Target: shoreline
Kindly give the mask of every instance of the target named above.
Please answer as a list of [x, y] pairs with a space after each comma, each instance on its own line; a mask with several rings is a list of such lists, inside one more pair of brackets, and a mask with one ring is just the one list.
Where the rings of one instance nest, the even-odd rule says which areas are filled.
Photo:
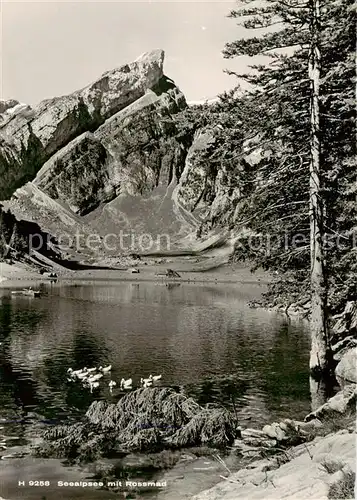
[[[90, 276], [82, 277], [75, 276], [73, 277], [62, 277], [54, 280], [33, 278], [16, 278], [0, 281], [0, 288], [10, 288], [13, 284], [25, 282], [52, 283], [51, 281], [56, 283], [75, 282], [130, 282], [134, 283], [147, 282], [173, 284], [182, 284], [180, 283], [191, 284], [195, 283], [202, 284], [242, 284], [263, 286], [268, 284], [269, 282], [258, 283], [257, 281], [252, 281], [232, 279], [231, 280], [217, 279], [179, 279], [174, 280], [170, 279], [140, 278], [112, 277], [94, 277]], [[262, 307], [261, 309], [269, 310], [272, 312], [284, 312], [282, 311], [270, 309]]]
[[[306, 416], [303, 422], [286, 419], [282, 422], [265, 426], [262, 430], [251, 428], [243, 430], [241, 440], [236, 440], [235, 445], [245, 458], [253, 454], [249, 464], [234, 472], [219, 477], [224, 481], [219, 481], [216, 485], [195, 495], [192, 500], [235, 500], [239, 498], [249, 499], [253, 498], [262, 500], [282, 498], [291, 499], [317, 499], [323, 500], [338, 499], [354, 499], [356, 491], [355, 477], [356, 467], [356, 423], [355, 419], [357, 390], [357, 384], [353, 383], [346, 386], [315, 411]], [[289, 439], [297, 441], [289, 445]], [[273, 452], [275, 446], [277, 451]]]
[[253, 275], [247, 267], [233, 266], [223, 266], [214, 270], [208, 271], [204, 271], [180, 270], [181, 276], [176, 278], [167, 277], [158, 274], [163, 272], [167, 269], [161, 265], [136, 266], [140, 273], [130, 273], [130, 270], [105, 269], [63, 270], [57, 272], [57, 278], [52, 279], [18, 265], [11, 265], [2, 263], [0, 266], [0, 288], [7, 288], [25, 282], [49, 283], [53, 281], [60, 283], [80, 281], [87, 282], [102, 282], [106, 281], [111, 282], [131, 282], [135, 283], [146, 282], [173, 284], [187, 283], [186, 284], [198, 283], [202, 284], [206, 283], [213, 284], [239, 284], [256, 285], [265, 289], [272, 279], [266, 272], [258, 272]]

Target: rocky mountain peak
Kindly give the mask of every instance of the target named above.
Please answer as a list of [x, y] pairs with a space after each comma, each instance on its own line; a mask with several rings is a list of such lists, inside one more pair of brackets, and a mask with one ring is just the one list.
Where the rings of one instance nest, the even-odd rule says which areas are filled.
[[131, 65], [137, 65], [138, 68], [157, 69], [161, 70], [161, 76], [163, 73], [163, 69], [165, 54], [164, 50], [160, 49], [154, 49], [150, 51], [145, 52], [138, 57]]
[[88, 106], [88, 110], [91, 114], [95, 112], [106, 118], [111, 116], [139, 98], [148, 90], [157, 85], [163, 76], [164, 50], [154, 50], [143, 54], [133, 62], [123, 65], [118, 68], [105, 72], [98, 80], [76, 93], [79, 98]]
[[[167, 84], [163, 71], [164, 51], [159, 48], [145, 53], [132, 62], [106, 72], [91, 84], [71, 94], [44, 100], [32, 109], [15, 101], [0, 101], [0, 110], [2, 117], [0, 124], [1, 137], [0, 158], [0, 174], [5, 180], [5, 186], [0, 186], [0, 199], [8, 195], [25, 181], [32, 180], [45, 162], [80, 135], [87, 132], [94, 132], [110, 118], [139, 101], [149, 92], [167, 95], [167, 101], [171, 112], [173, 99], [175, 107], [186, 106], [185, 100], [173, 83]], [[18, 110], [10, 114], [11, 109]], [[167, 88], [171, 86], [171, 94]]]
[[231, 212], [230, 207], [240, 194], [226, 186], [224, 173], [208, 173], [200, 160], [200, 152], [214, 143], [215, 130], [195, 134], [195, 127], [186, 126], [186, 99], [173, 80], [164, 74], [164, 50], [155, 49], [140, 56], [134, 61], [106, 72], [87, 86], [69, 95], [44, 100], [29, 113], [12, 114], [7, 123], [0, 123], [0, 177], [5, 181], [1, 184], [0, 198], [12, 198], [4, 203], [20, 219], [34, 221], [44, 230], [54, 236], [84, 228], [90, 234], [93, 230], [104, 236], [109, 233], [117, 233], [123, 229], [138, 233], [154, 235], [172, 234], [172, 242], [179, 242], [197, 231], [204, 216], [212, 219]]
[[0, 99], [0, 114], [1, 114], [16, 106], [20, 104], [19, 101], [18, 101], [14, 99], [7, 99], [9, 100]]

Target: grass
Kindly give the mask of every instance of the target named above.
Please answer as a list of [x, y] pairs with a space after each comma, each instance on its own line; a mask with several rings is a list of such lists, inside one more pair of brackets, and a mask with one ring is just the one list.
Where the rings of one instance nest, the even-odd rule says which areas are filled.
[[342, 470], [345, 465], [345, 464], [340, 461], [330, 460], [325, 459], [321, 464], [325, 471], [329, 474], [333, 474], [338, 471]]
[[355, 473], [343, 462], [339, 460], [325, 459], [321, 464], [324, 470], [329, 474], [334, 474], [340, 471], [341, 473], [339, 479], [331, 484], [329, 488], [328, 495], [328, 499], [351, 499], [356, 498], [354, 494], [356, 477]]
[[341, 414], [335, 415], [334, 414], [327, 416], [326, 414], [323, 420], [323, 425], [315, 430], [313, 434], [312, 439], [317, 436], [325, 436], [329, 434], [334, 433], [346, 429], [350, 432], [354, 432], [356, 429], [356, 415], [354, 409], [350, 409], [349, 411], [342, 415]]
[[342, 471], [343, 477], [331, 485], [328, 492], [328, 499], [355, 499], [355, 490], [356, 474], [352, 471]]

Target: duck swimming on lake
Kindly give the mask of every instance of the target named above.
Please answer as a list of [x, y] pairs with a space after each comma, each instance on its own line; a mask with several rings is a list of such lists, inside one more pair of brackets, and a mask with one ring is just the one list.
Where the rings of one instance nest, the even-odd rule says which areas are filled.
[[67, 380], [70, 382], [74, 381], [76, 377], [73, 375], [73, 371], [70, 367], [67, 371]]
[[98, 371], [102, 372], [103, 374], [108, 373], [111, 371], [112, 365], [107, 365], [109, 366], [105, 367], [100, 366], [98, 369]]
[[113, 386], [114, 387], [118, 384], [115, 381], [111, 380], [110, 379], [109, 385], [108, 383], [110, 393], [112, 394], [113, 390]]
[[83, 383], [83, 387], [88, 388], [88, 387], [90, 388], [90, 392], [92, 393], [94, 389], [98, 388], [100, 384], [99, 383], [98, 381], [84, 380]]
[[98, 383], [100, 382], [90, 382], [90, 391], [92, 394], [93, 390], [94, 389], [98, 388], [100, 384]]
[[162, 377], [161, 373], [160, 375], [152, 376], [150, 373], [149, 380], [150, 380], [154, 382], [155, 382], [161, 379]]
[[142, 378], [140, 380], [140, 384], [141, 382], [142, 387], [146, 388], [151, 386], [153, 382], [153, 381], [150, 377], [146, 379]]
[[88, 381], [90, 382], [94, 382], [97, 381], [103, 377], [103, 374], [101, 373], [97, 373], [99, 374], [92, 375], [88, 377]]
[[87, 372], [85, 371], [86, 369], [81, 370], [77, 370], [75, 371], [71, 368], [70, 367], [67, 371], [68, 375], [69, 376], [71, 380], [75, 380], [76, 378], [81, 379], [83, 379], [87, 377]]
[[121, 390], [126, 389], [131, 389], [132, 387], [132, 378], [126, 380], [123, 378], [122, 377], [120, 384], [120, 388]]
[[75, 376], [76, 376], [87, 373], [87, 369], [85, 366], [83, 369], [75, 370], [71, 369], [73, 368], [68, 368], [67, 373], [69, 373]]

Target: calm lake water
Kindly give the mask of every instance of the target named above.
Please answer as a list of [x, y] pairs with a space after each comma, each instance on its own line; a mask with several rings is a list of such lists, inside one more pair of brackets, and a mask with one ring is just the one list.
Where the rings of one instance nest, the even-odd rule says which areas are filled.
[[[288, 417], [303, 418], [310, 409], [308, 363], [309, 333], [302, 323], [289, 323], [285, 317], [247, 307], [246, 302], [260, 294], [260, 285], [226, 284], [170, 284], [160, 283], [103, 282], [99, 283], [43, 285], [45, 293], [39, 298], [11, 296], [10, 290], [0, 289], [0, 448], [6, 477], [0, 473], [0, 494], [10, 500], [21, 498], [41, 498], [40, 494], [20, 496], [17, 481], [23, 478], [45, 480], [56, 475], [51, 468], [52, 461], [43, 464], [42, 477], [29, 477], [37, 468], [28, 458], [21, 459], [8, 456], [35, 440], [41, 428], [69, 418], [76, 419], [85, 412], [92, 400], [102, 398], [115, 401], [115, 391], [112, 397], [108, 389], [108, 376], [94, 395], [79, 385], [67, 383], [66, 371], [69, 367], [78, 368], [112, 364], [112, 380], [133, 377], [134, 386], [139, 384], [140, 377], [162, 373], [162, 385], [179, 387], [202, 404], [217, 402], [237, 410], [242, 426], [261, 426], [268, 422]], [[67, 490], [60, 498], [113, 498], [102, 492], [74, 494]], [[76, 472], [68, 472], [68, 476], [56, 478], [66, 480]]]

